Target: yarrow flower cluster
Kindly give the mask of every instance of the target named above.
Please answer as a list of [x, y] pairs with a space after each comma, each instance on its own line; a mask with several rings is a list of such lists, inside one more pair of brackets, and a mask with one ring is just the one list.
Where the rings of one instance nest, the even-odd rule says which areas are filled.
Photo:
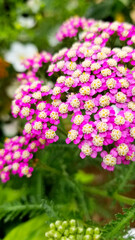
[[[135, 135], [135, 52], [134, 48], [135, 40], [135, 26], [125, 23], [111, 23], [75, 17], [64, 23], [57, 35], [61, 35], [60, 41], [66, 37], [72, 37], [73, 29], [77, 29], [74, 33], [75, 37], [81, 27], [83, 31], [80, 35], [80, 40], [72, 44], [70, 48], [64, 48], [52, 56], [48, 53], [44, 52], [35, 56], [36, 57], [25, 61], [25, 68], [27, 65], [28, 71], [18, 75], [18, 79], [21, 83], [20, 87], [16, 90], [14, 99], [12, 103], [12, 113], [15, 118], [18, 117], [26, 119], [22, 137], [18, 137], [14, 143], [14, 138], [5, 142], [5, 148], [1, 150], [0, 157], [1, 164], [0, 176], [3, 182], [8, 180], [13, 168], [13, 164], [17, 162], [18, 169], [15, 173], [23, 175], [30, 176], [33, 169], [29, 168], [27, 174], [20, 174], [20, 164], [28, 163], [33, 156], [34, 152], [58, 140], [57, 127], [61, 118], [67, 118], [69, 114], [71, 117], [72, 126], [67, 135], [66, 141], [67, 145], [71, 142], [78, 145], [80, 152], [80, 158], [88, 157], [95, 158], [100, 155], [102, 159], [101, 167], [113, 172], [115, 164], [128, 164], [135, 159], [135, 149], [134, 143]], [[43, 80], [38, 77], [38, 70], [42, 65], [50, 62], [47, 73], [55, 82], [53, 89], [45, 84]], [[113, 43], [117, 36], [121, 47], [111, 47], [111, 40], [114, 36]], [[29, 156], [24, 157], [24, 150], [28, 152]], [[20, 143], [21, 138], [24, 139], [24, 143]], [[7, 160], [10, 154], [11, 160]], [[68, 29], [66, 34], [64, 28]], [[18, 154], [16, 158], [16, 150]]]
[[0, 177], [3, 183], [10, 179], [10, 174], [18, 174], [20, 177], [25, 176], [30, 177], [33, 171], [33, 167], [29, 166], [29, 161], [33, 158], [33, 154], [40, 149], [44, 148], [48, 144], [58, 139], [55, 132], [57, 128], [53, 125], [47, 128], [47, 123], [49, 120], [48, 114], [43, 110], [49, 111], [48, 109], [52, 106], [43, 99], [47, 95], [51, 93], [48, 85], [43, 84], [43, 81], [36, 76], [37, 69], [42, 67], [44, 63], [48, 63], [51, 59], [51, 53], [43, 52], [35, 56], [35, 58], [26, 60], [24, 63], [26, 67], [27, 64], [28, 72], [18, 74], [18, 79], [21, 83], [20, 87], [16, 90], [14, 98], [11, 109], [12, 109], [12, 113], [15, 118], [19, 116], [20, 118], [24, 118], [28, 121], [25, 124], [22, 136], [17, 136], [13, 138], [5, 140], [4, 149], [0, 149]]
[[86, 240], [99, 240], [100, 238], [100, 232], [99, 228], [96, 227], [96, 228], [89, 227], [87, 228], [84, 227], [75, 220], [73, 219], [66, 221], [62, 221], [58, 220], [55, 222], [50, 224], [50, 230], [47, 232], [45, 234], [46, 239], [51, 239], [70, 240], [68, 239], [73, 240], [79, 239]]
[[83, 17], [83, 18], [76, 16], [77, 17], [72, 17], [68, 20], [64, 22], [62, 26], [60, 28], [57, 34], [56, 33], [56, 38], [60, 41], [62, 41], [64, 38], [69, 37], [75, 37], [77, 34], [80, 28], [81, 29], [85, 29], [95, 23], [95, 20], [87, 19]]
[[[81, 40], [84, 39], [87, 41], [90, 41], [97, 45], [106, 43], [110, 38], [112, 36], [115, 34], [115, 39], [117, 34], [117, 37], [118, 35], [120, 41], [125, 41], [127, 42], [122, 45], [131, 45], [135, 44], [135, 26], [131, 24], [127, 23], [120, 23], [116, 21], [111, 23], [109, 22], [105, 22], [101, 20], [88, 19], [79, 17], [77, 16], [78, 17], [73, 17], [68, 20], [65, 22], [63, 24], [60, 28], [56, 36], [59, 41], [61, 41], [65, 39], [66, 38], [70, 38], [75, 37], [78, 33]], [[124, 59], [125, 52], [124, 54], [123, 50], [120, 54]], [[125, 46], [124, 51], [126, 52], [127, 46]]]
[[135, 161], [134, 153], [135, 147], [133, 143], [134, 139], [135, 108], [134, 97], [135, 79], [134, 62], [133, 60], [135, 51], [132, 47], [126, 49], [126, 54], [124, 58], [120, 57], [119, 52], [125, 51], [117, 48], [106, 47], [106, 42], [97, 44], [93, 42], [84, 40], [86, 41], [74, 43], [71, 48], [63, 52], [63, 58], [59, 58], [59, 53], [53, 56], [53, 61], [48, 70], [49, 75], [60, 72], [60, 76], [57, 78], [55, 86], [53, 90], [52, 97], [53, 100], [65, 101], [59, 104], [59, 115], [64, 118], [69, 114], [73, 115], [71, 121], [73, 122], [71, 130], [68, 132], [67, 145], [71, 142], [78, 145], [81, 151], [80, 156], [84, 159], [87, 155], [95, 159], [98, 153], [103, 158], [102, 167], [111, 171], [114, 170], [114, 165], [123, 163], [128, 165], [130, 161]]
[[23, 61], [23, 65], [24, 65], [26, 69], [31, 69], [35, 72], [37, 72], [40, 67], [42, 67], [43, 63], [47, 63], [47, 62], [51, 61], [52, 56], [51, 55], [51, 54], [45, 51], [43, 51], [43, 52], [35, 54], [36, 55], [32, 58], [26, 59]]

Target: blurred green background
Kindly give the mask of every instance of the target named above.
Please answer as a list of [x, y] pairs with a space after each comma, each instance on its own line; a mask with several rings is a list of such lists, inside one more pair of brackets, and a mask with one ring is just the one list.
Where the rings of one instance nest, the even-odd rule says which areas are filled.
[[[110, 176], [106, 174], [102, 175], [97, 166], [99, 164], [98, 160], [88, 169], [89, 175], [77, 170], [88, 165], [88, 160], [82, 163], [78, 162], [78, 152], [76, 148], [67, 151], [66, 147], [61, 145], [54, 147], [53, 151], [51, 148], [46, 151], [42, 151], [41, 155], [35, 156], [35, 166], [37, 166], [31, 179], [19, 179], [14, 177], [8, 183], [0, 185], [0, 239], [9, 240], [19, 239], [22, 240], [40, 240], [44, 239], [45, 225], [45, 220], [49, 221], [47, 217], [44, 213], [47, 212], [51, 217], [55, 219], [60, 209], [61, 215], [70, 216], [70, 212], [76, 216], [81, 216], [81, 211], [86, 212], [86, 216], [90, 217], [97, 222], [107, 222], [113, 217], [114, 213], [122, 208], [107, 199], [106, 203], [100, 199], [93, 199], [93, 197], [88, 199], [82, 199], [80, 183], [88, 183], [95, 182], [97, 185], [109, 180]], [[25, 45], [31, 43], [40, 51], [45, 50], [53, 53], [58, 50], [61, 46], [56, 39], [55, 35], [58, 29], [63, 22], [70, 17], [76, 15], [88, 18], [100, 19], [110, 21], [114, 21], [135, 23], [135, 0], [107, 0], [103, 1], [97, 0], [22, 0], [0, 0], [0, 94], [0, 147], [2, 147], [5, 138], [16, 135], [19, 132], [18, 121], [14, 121], [10, 113], [10, 108], [11, 102], [17, 83], [16, 79], [17, 69], [5, 59], [6, 54], [11, 51], [11, 45], [17, 41]], [[117, 169], [116, 173], [111, 173], [110, 185], [112, 192], [117, 184], [116, 177], [114, 182], [112, 180], [116, 175], [123, 171], [123, 167]], [[73, 176], [77, 184], [71, 181], [69, 176]], [[127, 170], [132, 174], [130, 167], [128, 165]], [[126, 182], [121, 191], [125, 190]], [[37, 162], [40, 157], [41, 163]], [[41, 204], [41, 199], [45, 200]], [[59, 174], [62, 170], [63, 175]], [[54, 202], [50, 202], [52, 198]], [[74, 160], [72, 157], [74, 154]]]

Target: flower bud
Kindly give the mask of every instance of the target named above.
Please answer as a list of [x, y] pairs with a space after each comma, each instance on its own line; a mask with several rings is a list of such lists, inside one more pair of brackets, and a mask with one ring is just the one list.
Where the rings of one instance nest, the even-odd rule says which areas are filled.
[[79, 234], [82, 234], [84, 231], [85, 230], [81, 227], [77, 227], [79, 228], [77, 229]]
[[70, 225], [72, 226], [76, 226], [76, 220], [73, 219], [69, 221]]
[[86, 230], [86, 234], [91, 235], [93, 234], [93, 229], [91, 228], [87, 228]]
[[55, 223], [55, 226], [58, 227], [61, 225], [61, 221], [57, 220]]

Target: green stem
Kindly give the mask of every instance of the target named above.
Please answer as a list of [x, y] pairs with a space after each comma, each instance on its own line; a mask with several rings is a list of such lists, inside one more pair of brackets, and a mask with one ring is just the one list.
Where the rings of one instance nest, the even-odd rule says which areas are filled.
[[4, 144], [0, 142], [0, 148], [4, 148]]
[[70, 178], [66, 178], [66, 180], [71, 187], [72, 187], [73, 191], [76, 191], [77, 197], [80, 203], [80, 205], [84, 214], [85, 218], [87, 221], [90, 220], [89, 212], [87, 206], [86, 200], [85, 199], [84, 194], [83, 192], [77, 184], [77, 183], [72, 181]]
[[46, 146], [48, 147], [46, 148], [50, 148], [51, 147], [52, 149], [52, 145], [54, 146], [57, 148], [76, 148], [76, 145], [71, 143], [70, 144], [62, 143], [52, 143], [54, 144]]
[[67, 137], [67, 133], [62, 129], [58, 127], [57, 126], [58, 131], [62, 133], [63, 135]]
[[37, 195], [40, 200], [42, 198], [43, 190], [42, 185], [43, 187], [42, 180], [42, 175], [41, 171], [39, 171], [37, 177]]
[[118, 201], [119, 202], [129, 205], [133, 205], [135, 203], [135, 199], [120, 195], [121, 194], [115, 193], [111, 195], [109, 195], [107, 191], [103, 190], [93, 187], [84, 187], [84, 189], [85, 191], [95, 195], [98, 195], [102, 197], [106, 197], [111, 198]]
[[130, 164], [129, 169], [128, 168], [127, 172], [124, 177], [122, 182], [119, 186], [117, 190], [119, 193], [122, 189], [123, 191], [123, 189], [125, 186], [127, 182], [130, 178], [132, 174], [134, 168], [134, 164]]
[[43, 169], [51, 173], [55, 174], [59, 174], [61, 173], [57, 170], [45, 164], [40, 162], [39, 165], [41, 168], [45, 168]]
[[124, 203], [128, 205], [132, 205], [135, 204], [135, 199], [120, 195], [121, 194], [115, 193], [114, 192], [113, 197], [114, 199], [122, 203]]
[[43, 206], [40, 204], [30, 204], [26, 205], [21, 205], [9, 206], [3, 207], [5, 206], [0, 206], [0, 210], [3, 211], [3, 210], [9, 212], [18, 211], [22, 211], [26, 209], [32, 210], [36, 210], [34, 209], [38, 210], [42, 210], [43, 209], [44, 210]]

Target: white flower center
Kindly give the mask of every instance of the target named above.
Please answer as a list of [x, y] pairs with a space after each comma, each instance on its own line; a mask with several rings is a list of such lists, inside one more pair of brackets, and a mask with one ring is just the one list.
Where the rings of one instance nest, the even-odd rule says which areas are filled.
[[135, 127], [134, 127], [130, 129], [130, 133], [131, 137], [135, 138]]
[[120, 103], [125, 103], [127, 98], [126, 99], [126, 95], [124, 93], [120, 92], [118, 92], [115, 96], [116, 101]]
[[70, 130], [68, 133], [68, 138], [72, 141], [76, 139], [78, 135], [78, 132], [75, 130]]
[[113, 129], [111, 133], [111, 136], [114, 141], [118, 141], [121, 137], [122, 134], [120, 130], [116, 129]]
[[93, 110], [93, 109], [95, 106], [94, 102], [91, 100], [89, 100], [85, 102], [84, 106], [85, 110], [89, 111]]
[[81, 88], [80, 87], [79, 93], [80, 91], [81, 95], [89, 95], [90, 93], [90, 87], [86, 86], [85, 86]]
[[46, 139], [53, 139], [56, 135], [55, 131], [51, 129], [50, 129], [46, 131], [45, 135]]
[[57, 78], [57, 83], [63, 83], [65, 81], [66, 77], [65, 76], [61, 76]]
[[52, 111], [50, 115], [51, 118], [55, 120], [58, 120], [59, 118], [59, 116], [57, 112], [53, 111]]
[[46, 112], [42, 111], [41, 111], [38, 116], [40, 117], [38, 118], [45, 119], [47, 116]]
[[42, 122], [38, 121], [39, 122], [35, 122], [33, 128], [36, 130], [41, 130], [42, 128]]
[[82, 62], [82, 66], [85, 68], [90, 67], [91, 63], [91, 60], [85, 60]]
[[107, 80], [106, 83], [106, 84], [109, 89], [111, 89], [115, 88], [116, 84], [116, 81], [112, 78], [111, 78]]
[[103, 144], [104, 138], [103, 138], [98, 135], [97, 135], [93, 137], [93, 144], [96, 146], [103, 146]]
[[67, 87], [71, 87], [74, 83], [74, 79], [72, 77], [68, 77], [67, 79], [66, 77], [65, 84]]
[[100, 79], [96, 79], [92, 81], [94, 82], [91, 83], [91, 88], [94, 89], [99, 89], [102, 85], [102, 83]]
[[72, 107], [78, 108], [80, 106], [80, 102], [78, 98], [76, 98], [72, 99], [72, 101], [70, 103]]
[[101, 74], [105, 77], [111, 75], [111, 70], [108, 68], [101, 70]]
[[77, 125], [79, 125], [83, 122], [84, 118], [84, 116], [82, 115], [76, 115], [73, 122]]
[[117, 147], [118, 154], [121, 156], [124, 156], [128, 153], [129, 149], [127, 145], [125, 143], [123, 143], [121, 144]]
[[31, 97], [29, 96], [24, 96], [22, 100], [23, 103], [29, 103], [31, 99]]
[[42, 97], [41, 92], [39, 91], [35, 92], [32, 94], [32, 96], [35, 100], [36, 99], [41, 99]]
[[79, 78], [82, 83], [88, 82], [89, 80], [90, 75], [84, 72], [83, 71], [83, 75], [82, 73]]
[[82, 131], [84, 131], [82, 132], [88, 134], [91, 133], [93, 130], [93, 128], [91, 124], [85, 124], [83, 127]]
[[90, 146], [86, 143], [82, 146], [81, 150], [86, 156], [90, 156], [92, 152], [92, 150]]
[[62, 88], [55, 86], [57, 87], [54, 87], [53, 91], [53, 95], [58, 95], [60, 93], [61, 89]]
[[114, 120], [114, 122], [118, 125], [122, 125], [126, 122], [125, 121], [124, 117], [123, 117], [119, 115], [117, 115]]
[[69, 62], [67, 65], [67, 69], [71, 70], [72, 71], [76, 70], [76, 63], [74, 62]]
[[101, 132], [105, 132], [109, 129], [108, 128], [107, 124], [103, 122], [99, 122], [96, 127], [97, 127], [98, 131]]
[[105, 95], [101, 97], [100, 98], [99, 102], [102, 107], [108, 106], [110, 103], [110, 97], [109, 96], [105, 96]]
[[24, 159], [29, 157], [30, 153], [26, 150], [24, 150], [22, 154], [22, 156]]
[[105, 118], [109, 116], [110, 112], [108, 109], [102, 109], [99, 113], [100, 118]]
[[37, 109], [40, 111], [43, 111], [45, 107], [46, 104], [43, 102], [42, 102], [37, 105]]
[[68, 112], [68, 105], [64, 103], [62, 103], [59, 107], [60, 114], [61, 112], [63, 114]]
[[121, 83], [121, 87], [124, 88], [128, 88], [129, 87], [129, 83], [126, 79], [122, 78], [124, 79], [120, 79], [119, 82]]
[[103, 159], [103, 161], [106, 165], [111, 166], [117, 165], [116, 164], [116, 158], [111, 155], [112, 154], [107, 154]]
[[124, 113], [125, 119], [131, 123], [133, 122], [134, 116], [132, 113], [127, 111], [127, 112]]
[[31, 133], [32, 127], [30, 123], [26, 123], [24, 128], [27, 133]]
[[23, 107], [21, 111], [21, 114], [26, 117], [29, 116], [30, 110], [28, 107]]
[[128, 104], [128, 108], [134, 111], [135, 111], [135, 102], [129, 102]]
[[42, 86], [41, 88], [41, 92], [46, 92], [44, 93], [49, 92], [50, 88], [49, 86]]
[[98, 63], [93, 63], [91, 66], [91, 70], [93, 71], [97, 70], [102, 66]]

